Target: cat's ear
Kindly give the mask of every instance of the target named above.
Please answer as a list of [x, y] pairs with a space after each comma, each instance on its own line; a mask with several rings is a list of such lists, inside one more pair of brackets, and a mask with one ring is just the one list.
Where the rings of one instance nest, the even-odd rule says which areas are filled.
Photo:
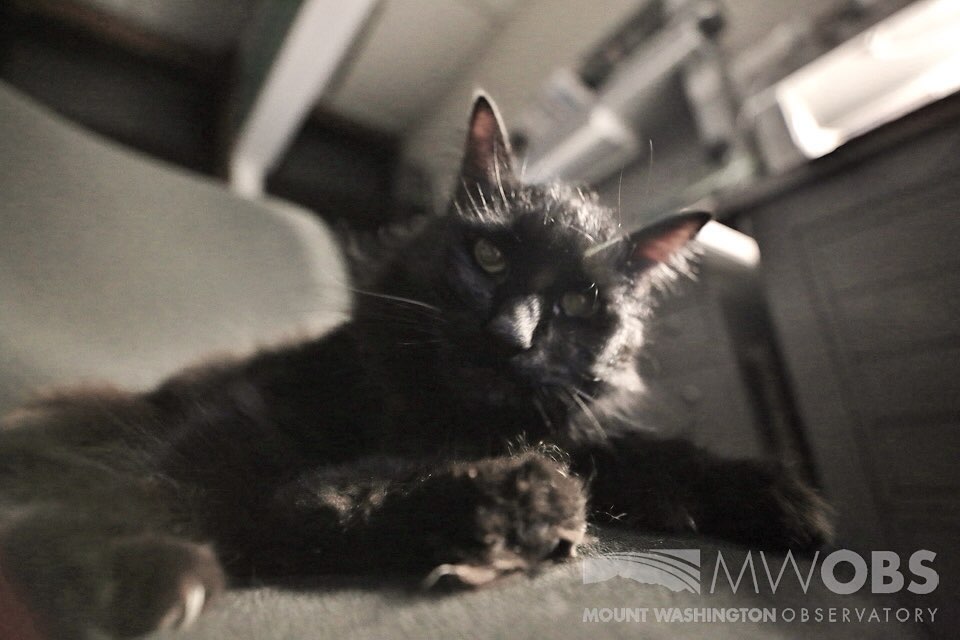
[[627, 239], [627, 248], [626, 259], [628, 264], [637, 270], [668, 262], [675, 257], [712, 217], [710, 213], [699, 211], [689, 211], [677, 214], [656, 222], [633, 233]]
[[485, 190], [491, 187], [501, 191], [503, 186], [512, 184], [514, 180], [512, 155], [507, 134], [497, 109], [492, 100], [482, 92], [478, 92], [474, 102], [468, 124], [468, 130], [461, 168], [460, 184], [457, 188], [469, 190], [479, 188]]

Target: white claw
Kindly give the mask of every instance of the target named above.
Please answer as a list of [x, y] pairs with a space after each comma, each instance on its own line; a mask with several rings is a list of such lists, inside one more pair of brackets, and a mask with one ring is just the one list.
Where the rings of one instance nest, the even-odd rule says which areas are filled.
[[197, 619], [203, 610], [206, 599], [206, 592], [204, 587], [199, 584], [193, 584], [185, 593], [183, 609], [183, 614], [179, 626], [182, 628], [189, 628]]

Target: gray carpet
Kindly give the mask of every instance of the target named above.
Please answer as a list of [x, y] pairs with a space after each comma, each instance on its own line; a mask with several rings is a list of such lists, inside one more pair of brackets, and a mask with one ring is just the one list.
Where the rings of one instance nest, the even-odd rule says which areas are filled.
[[[720, 549], [735, 581], [742, 564], [744, 551], [695, 538], [664, 538], [604, 530], [584, 558], [548, 568], [536, 577], [518, 576], [479, 591], [437, 595], [402, 586], [387, 579], [357, 578], [316, 579], [291, 588], [263, 587], [232, 590], [188, 632], [158, 634], [156, 638], [188, 640], [289, 640], [315, 638], [664, 638], [878, 638], [903, 639], [924, 637], [919, 625], [894, 622], [841, 622], [842, 610], [872, 609], [898, 606], [891, 600], [853, 595], [841, 596], [826, 591], [815, 574], [805, 595], [789, 566], [775, 595], [771, 591], [758, 556], [756, 567], [760, 593], [755, 593], [749, 570], [734, 594], [721, 568], [715, 593], [709, 593], [717, 553]], [[679, 592], [621, 577], [584, 585], [582, 563], [599, 554], [652, 548], [681, 549], [700, 548], [702, 556], [701, 593]], [[656, 608], [705, 609], [775, 608], [778, 622], [657, 622]], [[826, 621], [831, 607], [836, 609], [837, 622], [805, 623], [798, 621], [805, 608], [812, 618], [819, 607]], [[775, 580], [782, 560], [778, 557], [768, 562]], [[791, 623], [781, 620], [787, 609], [794, 610], [797, 620]], [[809, 567], [808, 558], [798, 563], [805, 580]], [[593, 608], [597, 608], [597, 620], [584, 619]], [[646, 621], [636, 620], [646, 607]], [[636, 618], [621, 619], [634, 611]]]

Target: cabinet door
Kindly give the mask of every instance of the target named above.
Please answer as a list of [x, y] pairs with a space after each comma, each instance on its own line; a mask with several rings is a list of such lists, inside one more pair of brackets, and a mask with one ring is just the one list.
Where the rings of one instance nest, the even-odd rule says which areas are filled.
[[956, 540], [960, 539], [960, 217], [960, 124], [955, 123], [915, 138], [869, 160], [850, 165], [827, 178], [801, 187], [745, 213], [751, 219], [762, 254], [765, 285], [775, 329], [817, 468], [830, 498], [838, 506], [842, 543], [867, 549], [928, 547], [942, 555], [940, 591], [947, 616], [955, 604], [957, 576], [944, 576], [946, 566], [956, 566]]

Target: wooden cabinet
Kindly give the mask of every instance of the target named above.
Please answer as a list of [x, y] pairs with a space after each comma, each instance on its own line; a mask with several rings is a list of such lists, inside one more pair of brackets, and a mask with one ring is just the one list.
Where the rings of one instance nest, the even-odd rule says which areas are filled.
[[941, 583], [935, 595], [945, 620], [957, 620], [960, 528], [960, 108], [955, 114], [879, 150], [832, 165], [832, 170], [811, 172], [816, 178], [801, 182], [736, 214], [750, 225], [761, 248], [765, 291], [790, 383], [818, 473], [832, 502], [837, 504], [842, 544], [868, 549], [936, 550]]

